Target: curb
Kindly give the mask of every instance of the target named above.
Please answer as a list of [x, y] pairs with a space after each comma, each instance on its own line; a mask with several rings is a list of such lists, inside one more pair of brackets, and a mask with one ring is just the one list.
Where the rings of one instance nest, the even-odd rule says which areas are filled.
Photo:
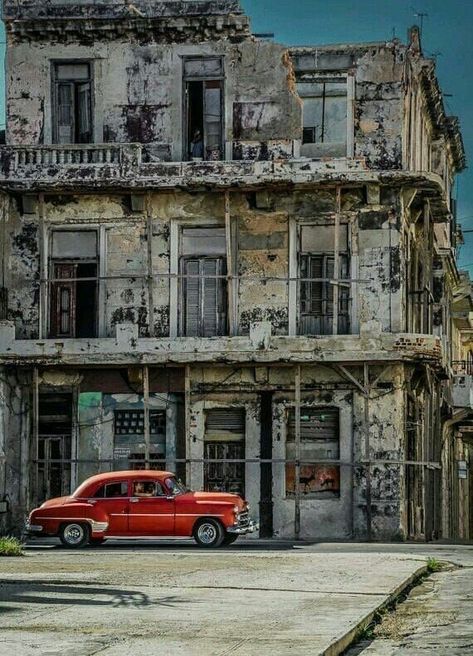
[[392, 591], [384, 601], [379, 604], [376, 608], [371, 611], [345, 634], [339, 638], [323, 651], [319, 652], [316, 656], [338, 656], [346, 651], [353, 644], [361, 630], [372, 622], [377, 613], [389, 606], [410, 586], [418, 579], [422, 576], [427, 573], [428, 569], [426, 564], [418, 569]]

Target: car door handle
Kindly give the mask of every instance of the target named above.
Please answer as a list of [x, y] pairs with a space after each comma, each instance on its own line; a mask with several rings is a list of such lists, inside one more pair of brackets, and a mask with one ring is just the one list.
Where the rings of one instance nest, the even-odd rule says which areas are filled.
[[140, 500], [139, 499], [135, 497], [131, 497], [133, 498], [130, 498], [130, 503], [136, 503]]

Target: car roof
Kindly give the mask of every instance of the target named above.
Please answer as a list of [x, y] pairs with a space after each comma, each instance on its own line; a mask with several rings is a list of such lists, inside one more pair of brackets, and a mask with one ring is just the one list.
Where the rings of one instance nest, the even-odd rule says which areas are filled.
[[123, 471], [115, 471], [98, 474], [91, 477], [82, 482], [73, 494], [75, 496], [82, 492], [90, 486], [94, 486], [97, 484], [102, 484], [111, 481], [122, 481], [130, 478], [153, 479], [169, 476], [175, 476], [175, 474], [171, 472], [159, 470], [125, 470]]

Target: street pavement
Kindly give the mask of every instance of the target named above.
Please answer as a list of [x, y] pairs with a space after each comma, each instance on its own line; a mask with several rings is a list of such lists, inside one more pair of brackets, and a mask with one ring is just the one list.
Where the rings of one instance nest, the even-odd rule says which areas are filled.
[[[248, 539], [227, 549], [201, 550], [188, 541], [170, 542], [146, 541], [134, 542], [111, 541], [101, 546], [72, 551], [60, 547], [53, 541], [31, 543], [24, 558], [0, 559], [0, 652], [17, 656], [122, 656], [132, 653], [136, 656], [218, 656], [339, 654], [346, 648], [364, 622], [398, 593], [424, 569], [428, 556], [473, 568], [473, 547], [441, 545], [264, 542]], [[473, 603], [470, 578], [468, 590], [457, 572], [469, 571], [465, 568], [436, 574], [423, 584], [457, 575], [452, 599], [442, 598], [445, 609], [457, 593]], [[384, 641], [385, 647], [396, 649], [396, 644], [387, 645], [387, 636], [379, 636], [373, 642], [362, 644], [366, 654], [400, 654], [404, 651], [368, 651]], [[461, 614], [457, 603], [455, 621], [471, 623], [471, 615]]]

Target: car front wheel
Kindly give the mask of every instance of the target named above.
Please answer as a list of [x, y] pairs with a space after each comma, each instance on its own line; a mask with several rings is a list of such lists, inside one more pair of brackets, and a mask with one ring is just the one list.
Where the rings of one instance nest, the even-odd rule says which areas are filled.
[[59, 536], [63, 545], [69, 548], [77, 548], [83, 546], [89, 542], [90, 530], [88, 525], [76, 522], [72, 522], [63, 525], [60, 530]]
[[194, 530], [194, 538], [198, 545], [205, 548], [218, 547], [221, 545], [224, 539], [225, 535], [222, 525], [217, 520], [211, 519], [203, 519], [198, 522]]

